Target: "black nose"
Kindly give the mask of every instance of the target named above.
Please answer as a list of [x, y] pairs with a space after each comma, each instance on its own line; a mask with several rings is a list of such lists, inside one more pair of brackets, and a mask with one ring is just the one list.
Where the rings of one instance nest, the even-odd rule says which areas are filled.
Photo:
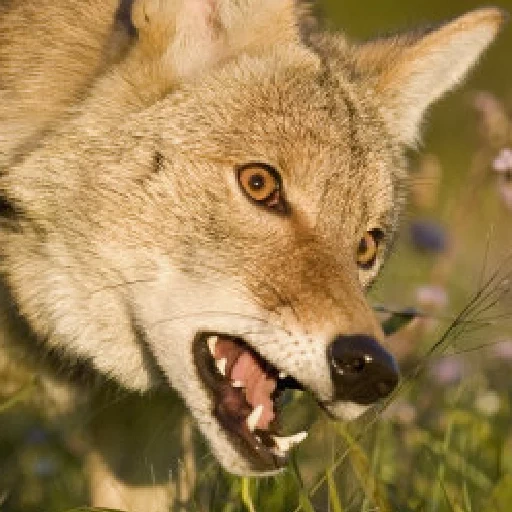
[[363, 405], [371, 404], [389, 395], [396, 386], [399, 380], [399, 371], [398, 366], [393, 356], [383, 349], [376, 340], [371, 337], [363, 335], [337, 336], [328, 349], [328, 357], [335, 393], [336, 400], [349, 401]]

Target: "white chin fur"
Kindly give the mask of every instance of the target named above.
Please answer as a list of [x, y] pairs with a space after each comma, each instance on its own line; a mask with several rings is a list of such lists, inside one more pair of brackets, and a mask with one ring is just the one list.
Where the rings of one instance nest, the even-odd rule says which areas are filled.
[[356, 419], [368, 410], [370, 406], [366, 405], [360, 405], [355, 403], [349, 402], [336, 402], [336, 403], [327, 405], [326, 407], [329, 412], [334, 416], [339, 419], [350, 421]]
[[[278, 473], [280, 469], [256, 470], [251, 462], [241, 455], [232, 443], [229, 435], [221, 426], [215, 417], [209, 395], [198, 374], [193, 355], [193, 345], [197, 332], [260, 333], [263, 327], [271, 326], [265, 320], [258, 321], [265, 313], [240, 293], [238, 285], [226, 279], [221, 282], [195, 279], [174, 269], [166, 259], [162, 259], [153, 280], [141, 284], [134, 295], [135, 309], [138, 322], [145, 327], [151, 352], [166, 375], [169, 383], [183, 398], [217, 459], [226, 470], [234, 474], [266, 476]], [[315, 352], [310, 339], [294, 338], [304, 343], [297, 350], [296, 360], [290, 357], [280, 360], [279, 356], [290, 341], [289, 337], [278, 336], [279, 332], [269, 329], [268, 333], [261, 333], [261, 346], [257, 347], [261, 353], [280, 369], [294, 375], [300, 374], [308, 387], [316, 384], [315, 392], [320, 396], [327, 397], [332, 393], [324, 347], [321, 345]], [[270, 354], [265, 352], [268, 335], [277, 342]], [[237, 315], [225, 314], [234, 310]], [[318, 380], [325, 385], [319, 387]], [[145, 300], [136, 300], [142, 296]]]

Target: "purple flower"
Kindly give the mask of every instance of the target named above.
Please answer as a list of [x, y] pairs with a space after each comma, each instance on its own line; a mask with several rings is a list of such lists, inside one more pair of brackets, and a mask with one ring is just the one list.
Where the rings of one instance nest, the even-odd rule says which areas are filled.
[[495, 96], [490, 93], [485, 91], [481, 91], [475, 95], [473, 104], [476, 109], [480, 111], [483, 115], [487, 116], [491, 116], [496, 115], [497, 112], [501, 113], [503, 109], [500, 103]]
[[512, 210], [512, 166], [509, 170], [501, 174], [500, 175], [497, 183], [498, 191], [504, 203], [507, 208]]
[[385, 418], [394, 420], [398, 423], [404, 425], [412, 425], [417, 418], [418, 413], [416, 407], [412, 404], [408, 402], [404, 401], [396, 401], [392, 403], [386, 408], [383, 414]]
[[495, 96], [487, 92], [480, 92], [475, 96], [474, 103], [475, 108], [480, 112], [482, 121], [481, 128], [481, 132], [487, 141], [498, 147], [504, 144], [508, 141], [509, 133], [509, 120], [505, 109]]
[[463, 377], [466, 370], [463, 360], [458, 356], [447, 356], [434, 363], [431, 367], [431, 375], [438, 384], [443, 385], [448, 385], [458, 383]]
[[508, 148], [503, 148], [493, 162], [493, 168], [496, 172], [505, 173], [512, 171], [512, 149]]
[[500, 341], [494, 345], [493, 344], [492, 351], [493, 355], [498, 358], [504, 360], [512, 361], [512, 339], [507, 339], [509, 340], [504, 340]]
[[441, 309], [445, 307], [448, 303], [448, 296], [446, 291], [443, 287], [435, 285], [427, 285], [419, 287], [416, 291], [416, 299], [419, 304], [425, 307], [432, 307], [437, 309]]

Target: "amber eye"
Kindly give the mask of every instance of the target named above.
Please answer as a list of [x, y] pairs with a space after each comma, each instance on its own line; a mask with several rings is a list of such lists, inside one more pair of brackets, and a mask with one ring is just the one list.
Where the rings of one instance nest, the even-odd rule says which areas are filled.
[[371, 267], [375, 263], [377, 255], [379, 243], [383, 236], [381, 230], [375, 229], [365, 233], [359, 244], [357, 251], [357, 264], [361, 267], [367, 269]]
[[279, 175], [274, 168], [265, 164], [256, 163], [246, 165], [238, 170], [238, 178], [240, 185], [243, 190], [252, 200], [270, 207], [278, 206], [281, 202], [280, 191], [280, 182]]

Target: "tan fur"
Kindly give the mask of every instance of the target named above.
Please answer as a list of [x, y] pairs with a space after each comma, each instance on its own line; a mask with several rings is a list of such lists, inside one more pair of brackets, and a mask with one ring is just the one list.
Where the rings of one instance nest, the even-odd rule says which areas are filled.
[[[325, 352], [330, 341], [339, 334], [363, 333], [384, 342], [381, 328], [364, 297], [364, 289], [376, 276], [395, 232], [406, 183], [404, 148], [415, 143], [423, 111], [462, 78], [496, 35], [504, 15], [493, 7], [470, 13], [434, 31], [351, 45], [338, 35], [314, 33], [302, 42], [297, 6], [290, 0], [175, 0], [135, 0], [128, 22], [119, 18], [119, 3], [90, 0], [66, 3], [47, 0], [36, 3], [15, 0], [0, 17], [0, 209], [0, 266], [7, 295], [4, 325], [11, 330], [3, 343], [13, 358], [51, 351], [48, 367], [56, 356], [92, 375], [103, 375], [136, 392], [173, 387], [184, 399], [222, 465], [238, 474], [260, 473], [234, 446], [212, 413], [210, 400], [193, 362], [191, 345], [198, 332], [211, 331], [240, 335], [271, 364], [295, 377], [339, 418], [352, 418], [366, 409], [355, 404], [335, 401]], [[121, 480], [108, 453], [123, 448], [95, 435], [96, 451], [91, 452], [90, 465], [96, 468], [93, 504], [134, 509], [154, 495], [154, 510], [165, 510], [165, 482], [156, 484], [154, 492]], [[264, 162], [279, 169], [291, 214], [278, 216], [252, 204], [239, 190], [234, 170], [247, 162]], [[362, 234], [377, 227], [387, 233], [375, 267], [369, 270], [357, 269], [354, 254]], [[110, 479], [118, 487], [115, 500], [99, 489]], [[120, 428], [113, 417], [101, 415], [103, 429]]]

